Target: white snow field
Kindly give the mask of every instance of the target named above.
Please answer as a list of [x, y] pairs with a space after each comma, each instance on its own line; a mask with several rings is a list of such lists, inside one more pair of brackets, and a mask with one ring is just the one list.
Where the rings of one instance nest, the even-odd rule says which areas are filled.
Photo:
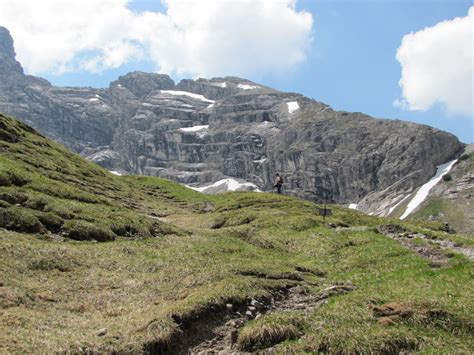
[[411, 196], [411, 194], [409, 194], [404, 197], [392, 207], [390, 208], [388, 213], [387, 216], [389, 216], [401, 203]]
[[215, 100], [212, 100], [208, 99], [202, 95], [192, 93], [185, 91], [165, 90], [160, 90], [161, 94], [162, 93], [179, 96], [186, 96], [199, 100], [206, 102], [211, 103], [211, 104], [215, 102]]
[[209, 125], [199, 125], [197, 126], [187, 127], [179, 128], [180, 131], [190, 133], [197, 133], [195, 134], [199, 137], [197, 138], [202, 138], [209, 133], [208, 132]]
[[203, 130], [207, 130], [209, 127], [209, 125], [200, 125], [196, 126], [188, 127], [179, 128], [180, 131], [187, 132], [197, 132]]
[[347, 207], [350, 209], [357, 209], [357, 204], [352, 203]]
[[299, 109], [299, 105], [297, 101], [293, 101], [291, 102], [287, 102], [288, 110], [289, 113], [291, 114], [297, 110]]
[[238, 84], [238, 88], [239, 88], [243, 90], [249, 90], [256, 89], [259, 87], [257, 86], [245, 84]]
[[252, 183], [248, 182], [240, 182], [236, 180], [231, 178], [220, 180], [210, 185], [205, 186], [201, 187], [196, 187], [186, 186], [196, 191], [207, 193], [214, 193], [231, 191], [244, 190], [248, 190], [259, 191], [256, 185]]
[[428, 195], [430, 191], [441, 179], [444, 175], [448, 173], [457, 160], [454, 160], [447, 163], [437, 166], [437, 171], [435, 175], [425, 184], [418, 190], [416, 194], [413, 198], [408, 204], [406, 209], [400, 219], [404, 219], [411, 213], [425, 200]]

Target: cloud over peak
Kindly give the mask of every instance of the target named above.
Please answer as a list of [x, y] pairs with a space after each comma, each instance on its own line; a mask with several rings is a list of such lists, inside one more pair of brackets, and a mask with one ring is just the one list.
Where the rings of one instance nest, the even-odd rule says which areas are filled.
[[1, 0], [0, 24], [10, 29], [14, 38], [18, 58], [29, 73], [76, 71], [83, 70], [96, 72], [119, 67], [134, 60], [150, 60], [155, 66], [157, 71], [197, 76], [246, 75], [287, 70], [305, 60], [305, 52], [311, 40], [313, 20], [311, 13], [296, 10], [295, 0], [162, 0], [167, 9], [166, 13], [152, 12], [133, 12], [128, 6], [128, 0], [46, 0], [38, 1], [16, 0]]
[[399, 83], [402, 90], [403, 99], [395, 100], [394, 105], [405, 109], [426, 111], [438, 102], [444, 106], [448, 114], [459, 114], [474, 118], [473, 97], [474, 63], [474, 7], [470, 7], [466, 17], [460, 17], [450, 20], [443, 21], [433, 26], [404, 36], [401, 44], [397, 51], [396, 57], [402, 68], [402, 76]]

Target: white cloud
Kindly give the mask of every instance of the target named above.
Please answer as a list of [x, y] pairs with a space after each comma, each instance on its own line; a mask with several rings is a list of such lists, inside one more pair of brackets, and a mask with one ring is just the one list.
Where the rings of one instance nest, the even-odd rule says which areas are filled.
[[262, 72], [283, 71], [293, 67], [305, 59], [305, 51], [310, 42], [313, 20], [311, 14], [296, 10], [294, 0], [161, 0], [167, 8], [167, 13], [149, 12], [134, 13], [127, 7], [129, 0], [1, 0], [0, 24], [8, 28], [13, 35], [18, 59], [29, 73], [76, 71], [81, 69], [94, 72], [118, 67], [135, 59], [150, 59], [156, 66], [157, 71], [197, 76], [232, 75], [249, 75]]
[[394, 106], [405, 109], [426, 111], [438, 102], [444, 106], [448, 114], [459, 114], [474, 118], [473, 105], [474, 55], [474, 7], [470, 7], [467, 17], [457, 18], [441, 22], [433, 26], [404, 36], [401, 45], [398, 49], [396, 57], [402, 68], [402, 76], [399, 83], [402, 89], [402, 99], [395, 100]]

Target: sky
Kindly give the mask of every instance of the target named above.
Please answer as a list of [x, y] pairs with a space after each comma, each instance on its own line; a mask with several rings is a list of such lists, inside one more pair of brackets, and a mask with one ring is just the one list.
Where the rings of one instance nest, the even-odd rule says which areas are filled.
[[474, 6], [472, 1], [456, 0], [132, 0], [0, 0], [0, 24], [8, 28], [14, 37], [17, 57], [27, 73], [44, 77], [56, 85], [106, 87], [120, 75], [136, 70], [169, 74], [176, 81], [185, 78], [225, 76], [239, 76], [284, 91], [297, 92], [330, 105], [337, 110], [366, 113], [374, 117], [406, 120], [432, 126], [453, 133], [466, 143], [474, 143], [474, 111], [473, 107], [474, 67]]

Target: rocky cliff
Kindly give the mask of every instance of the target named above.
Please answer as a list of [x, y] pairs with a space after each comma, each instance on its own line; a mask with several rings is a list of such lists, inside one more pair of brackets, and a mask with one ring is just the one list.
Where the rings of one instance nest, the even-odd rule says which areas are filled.
[[[433, 187], [424, 201], [409, 216], [410, 219], [438, 221], [444, 223], [448, 223], [449, 228], [459, 233], [474, 234], [474, 208], [472, 208], [474, 193], [474, 144], [469, 144], [466, 148], [464, 152], [456, 162], [452, 165], [452, 169]], [[396, 212], [394, 209], [394, 216], [397, 216]]]
[[364, 114], [335, 111], [325, 104], [294, 93], [285, 93], [237, 77], [174, 81], [166, 75], [135, 72], [120, 77], [105, 89], [56, 87], [43, 79], [25, 75], [15, 56], [13, 41], [7, 30], [0, 27], [0, 112], [17, 117], [54, 139], [107, 168], [127, 173], [161, 176], [194, 186], [201, 186], [229, 177], [239, 178], [252, 182], [262, 190], [271, 190], [274, 172], [281, 172], [285, 178], [285, 192], [311, 200], [344, 203], [359, 203], [359, 209], [384, 215], [400, 195], [410, 192], [430, 178], [438, 165], [456, 157], [464, 148], [455, 136], [430, 127], [396, 120], [374, 119]]

